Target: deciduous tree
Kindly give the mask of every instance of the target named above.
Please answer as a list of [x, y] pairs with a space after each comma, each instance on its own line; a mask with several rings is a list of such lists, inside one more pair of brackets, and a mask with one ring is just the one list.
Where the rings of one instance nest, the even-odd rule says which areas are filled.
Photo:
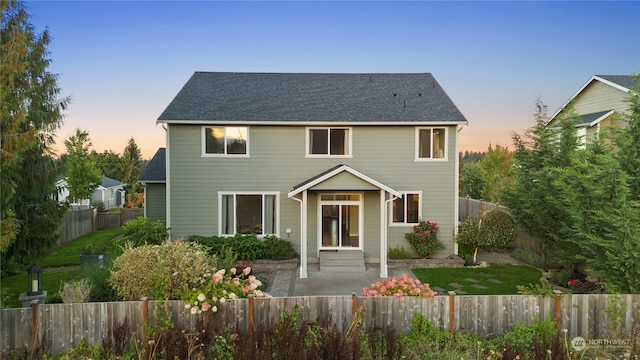
[[89, 155], [92, 144], [90, 140], [88, 132], [76, 128], [76, 133], [64, 141], [67, 151], [67, 155], [64, 163], [67, 177], [67, 185], [70, 193], [74, 200], [78, 201], [89, 198], [97, 186], [101, 184], [102, 175], [96, 166], [95, 162]]

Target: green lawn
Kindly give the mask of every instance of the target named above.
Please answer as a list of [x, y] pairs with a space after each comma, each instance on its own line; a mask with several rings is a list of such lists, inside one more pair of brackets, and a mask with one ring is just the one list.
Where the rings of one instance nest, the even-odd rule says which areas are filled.
[[47, 255], [37, 260], [37, 263], [43, 268], [48, 267], [61, 266], [80, 265], [80, 255], [84, 249], [88, 246], [95, 248], [106, 248], [108, 255], [116, 254], [120, 251], [118, 245], [112, 240], [124, 232], [122, 228], [116, 228], [114, 229], [99, 230], [87, 235], [74, 240], [54, 249]]
[[[115, 259], [122, 251], [117, 243], [112, 240], [124, 232], [122, 228], [101, 230], [79, 238], [53, 249], [48, 255], [36, 260], [37, 264], [42, 267], [42, 289], [48, 292], [47, 302], [51, 302], [52, 299], [60, 289], [62, 284], [66, 281], [79, 280], [90, 275], [91, 269], [81, 269], [80, 264], [80, 255], [87, 246], [106, 248], [108, 261]], [[21, 307], [18, 298], [19, 294], [27, 291], [28, 281], [28, 276], [25, 269], [24, 274], [17, 275], [0, 279], [0, 285], [3, 307]]]
[[[428, 268], [412, 269], [417, 278], [424, 283], [428, 283], [432, 289], [435, 287], [443, 288], [446, 292], [450, 291], [461, 290], [470, 295], [490, 295], [517, 294], [517, 285], [526, 285], [539, 283], [542, 276], [540, 271], [525, 265], [501, 264], [495, 264], [485, 268]], [[455, 283], [459, 285], [458, 287], [451, 285]]]

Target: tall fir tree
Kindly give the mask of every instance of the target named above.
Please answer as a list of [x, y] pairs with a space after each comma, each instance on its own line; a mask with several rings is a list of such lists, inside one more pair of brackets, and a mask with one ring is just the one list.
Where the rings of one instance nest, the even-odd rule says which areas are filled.
[[54, 133], [62, 123], [62, 114], [71, 100], [67, 97], [60, 97], [60, 89], [57, 84], [57, 76], [47, 71], [51, 62], [47, 48], [50, 42], [48, 30], [37, 35], [22, 4], [14, 0], [0, 2], [1, 19], [0, 28], [0, 115], [1, 168], [2, 176], [0, 189], [1, 207], [1, 226], [0, 251], [3, 274], [17, 270], [38, 253], [44, 251], [55, 241], [57, 229], [64, 213], [64, 207], [51, 200], [58, 171], [51, 157], [51, 148], [54, 143]]
[[141, 153], [134, 139], [130, 138], [123, 152], [121, 159], [121, 166], [123, 178], [120, 180], [126, 184], [126, 192], [135, 198], [134, 194], [138, 192], [138, 179], [141, 173], [142, 169]]

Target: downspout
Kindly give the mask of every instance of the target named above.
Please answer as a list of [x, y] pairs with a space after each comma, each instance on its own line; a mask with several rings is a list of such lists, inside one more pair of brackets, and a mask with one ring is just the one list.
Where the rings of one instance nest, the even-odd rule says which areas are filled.
[[307, 248], [306, 225], [306, 213], [307, 193], [306, 189], [302, 194], [302, 199], [292, 197], [290, 198], [300, 203], [300, 224], [301, 228], [300, 245], [300, 278], [308, 278], [307, 269]]
[[170, 152], [169, 131], [167, 127], [163, 123], [162, 127], [165, 131], [166, 135], [165, 163], [165, 186], [166, 190], [165, 199], [165, 225], [168, 231], [168, 239], [171, 239], [171, 195], [170, 186], [171, 182], [170, 171]]
[[460, 158], [459, 153], [459, 134], [462, 129], [462, 125], [456, 125], [457, 129], [455, 145], [455, 170], [454, 193], [454, 215], [453, 248], [454, 255], [458, 255], [458, 244], [456, 240], [458, 234], [459, 220], [459, 175], [459, 166], [460, 166], [459, 162]]

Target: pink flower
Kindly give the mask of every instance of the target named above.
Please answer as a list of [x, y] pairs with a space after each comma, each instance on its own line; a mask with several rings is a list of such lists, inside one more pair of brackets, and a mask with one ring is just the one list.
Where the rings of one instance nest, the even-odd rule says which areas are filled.
[[206, 298], [206, 297], [204, 293], [200, 293], [197, 297], [197, 300], [201, 302], [203, 302]]
[[204, 302], [201, 307], [202, 307], [202, 311], [204, 312], [208, 311], [211, 307], [210, 303]]
[[234, 267], [235, 268], [231, 268], [230, 271], [232, 275], [236, 275], [237, 269]]
[[251, 267], [247, 267], [249, 266], [245, 267], [243, 270], [243, 272], [246, 276], [247, 274], [248, 276], [251, 271]]

